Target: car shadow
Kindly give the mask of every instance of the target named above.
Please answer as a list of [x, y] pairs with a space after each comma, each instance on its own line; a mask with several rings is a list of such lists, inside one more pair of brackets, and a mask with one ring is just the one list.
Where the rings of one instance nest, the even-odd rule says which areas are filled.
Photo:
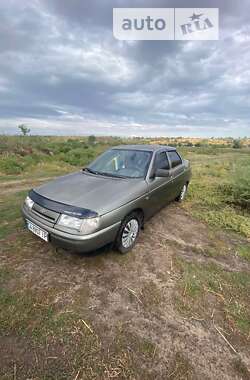
[[59, 247], [56, 247], [55, 250], [58, 253], [63, 253], [71, 255], [72, 257], [81, 258], [93, 258], [106, 256], [109, 254], [114, 253], [113, 244], [111, 243], [108, 244], [96, 250], [87, 252], [78, 252], [71, 250], [67, 250], [63, 248]]

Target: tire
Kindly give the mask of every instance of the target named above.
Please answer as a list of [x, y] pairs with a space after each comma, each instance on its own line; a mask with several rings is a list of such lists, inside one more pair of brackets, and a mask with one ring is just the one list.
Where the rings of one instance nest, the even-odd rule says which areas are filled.
[[184, 184], [182, 188], [180, 193], [176, 199], [176, 201], [181, 202], [184, 200], [187, 193], [188, 187], [188, 183], [187, 183], [185, 184]]
[[140, 230], [142, 226], [142, 217], [138, 212], [134, 212], [126, 216], [121, 225], [115, 242], [115, 248], [122, 254], [124, 254], [130, 251], [135, 245], [139, 235]]

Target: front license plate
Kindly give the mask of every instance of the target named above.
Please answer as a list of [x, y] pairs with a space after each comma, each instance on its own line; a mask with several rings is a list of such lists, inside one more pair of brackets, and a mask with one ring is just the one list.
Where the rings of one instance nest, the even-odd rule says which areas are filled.
[[45, 241], [48, 242], [48, 232], [42, 229], [38, 226], [34, 224], [28, 220], [26, 220], [27, 224], [27, 228], [33, 233], [38, 236]]

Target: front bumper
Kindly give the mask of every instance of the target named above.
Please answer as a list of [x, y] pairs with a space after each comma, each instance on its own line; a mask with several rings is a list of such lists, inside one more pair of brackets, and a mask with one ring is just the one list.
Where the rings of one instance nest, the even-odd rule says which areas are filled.
[[114, 241], [118, 232], [120, 226], [120, 222], [116, 223], [98, 231], [88, 235], [77, 235], [64, 232], [56, 229], [39, 219], [35, 217], [23, 206], [22, 211], [23, 217], [26, 222], [26, 218], [27, 219], [49, 233], [49, 241], [53, 244], [57, 246], [77, 252], [88, 252], [93, 251], [104, 246], [109, 243]]

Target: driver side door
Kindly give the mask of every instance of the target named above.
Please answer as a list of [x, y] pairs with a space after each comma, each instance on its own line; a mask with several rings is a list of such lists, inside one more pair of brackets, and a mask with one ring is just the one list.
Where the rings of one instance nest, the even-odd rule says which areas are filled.
[[148, 184], [148, 192], [149, 212], [150, 216], [159, 210], [169, 202], [172, 198], [172, 179], [170, 175], [167, 177], [155, 177], [155, 173], [157, 169], [169, 170], [170, 168], [168, 157], [166, 151], [160, 151], [162, 152], [157, 152], [154, 161], [153, 167]]

